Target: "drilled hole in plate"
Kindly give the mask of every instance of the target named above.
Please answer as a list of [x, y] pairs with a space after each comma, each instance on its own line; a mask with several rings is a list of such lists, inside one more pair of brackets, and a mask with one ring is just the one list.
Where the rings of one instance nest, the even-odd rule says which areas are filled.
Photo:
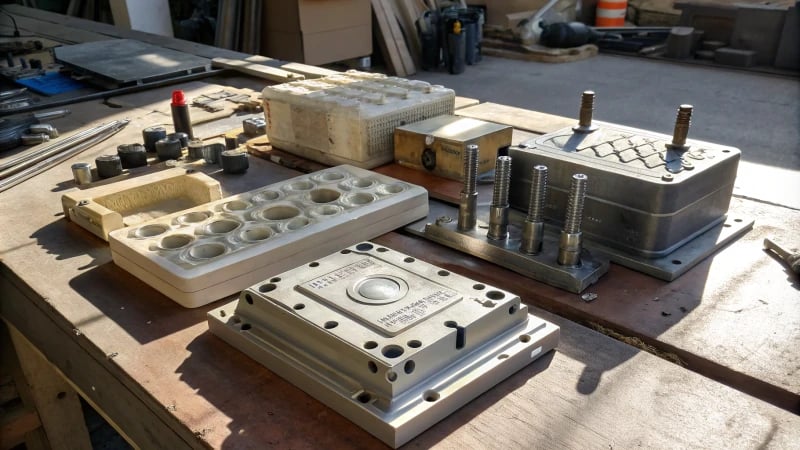
[[412, 374], [415, 369], [415, 362], [412, 360], [408, 360], [404, 365], [404, 372], [407, 374]]
[[293, 306], [294, 311], [295, 310], [301, 310], [305, 308], [305, 305], [302, 303], [298, 303]]
[[532, 336], [525, 334], [519, 336], [519, 340], [524, 343], [526, 343], [530, 341]]
[[732, 226], [731, 224], [726, 223], [722, 226], [728, 228]]
[[421, 347], [422, 344], [421, 341], [417, 340], [411, 340], [407, 342], [407, 346], [411, 348], [417, 348]]
[[371, 401], [372, 397], [368, 392], [363, 392], [357, 396], [357, 400], [362, 403], [368, 403]]
[[378, 345], [378, 343], [374, 341], [368, 341], [363, 344], [363, 348], [370, 350], [376, 348]]
[[271, 237], [275, 234], [271, 227], [265, 226], [258, 227], [254, 227], [248, 228], [242, 231], [241, 238], [245, 240], [253, 242], [257, 241], [261, 241], [267, 239]]
[[340, 197], [341, 193], [339, 191], [332, 189], [323, 188], [310, 191], [309, 196], [312, 202], [317, 203], [329, 203], [335, 201]]
[[451, 274], [447, 271], [445, 270], [441, 270], [437, 272], [439, 276], [448, 276]]
[[181, 223], [196, 223], [201, 222], [205, 220], [211, 216], [210, 212], [200, 211], [195, 211], [182, 215], [177, 218], [177, 221]]
[[404, 353], [404, 349], [398, 345], [392, 344], [385, 346], [381, 349], [381, 353], [388, 358], [396, 358], [400, 356]]
[[332, 329], [337, 327], [338, 326], [338, 322], [334, 321], [328, 321], [324, 323], [324, 328], [327, 329]]
[[347, 254], [351, 253], [351, 250], [348, 249], [344, 249], [339, 252], [342, 254]]
[[253, 299], [251, 295], [250, 294], [246, 294], [245, 297], [246, 302], [249, 304], [253, 304]]
[[515, 303], [514, 305], [511, 305], [508, 310], [509, 315], [512, 315], [518, 311], [518, 307]]
[[730, 153], [730, 150], [726, 149], [722, 150], [723, 153]]
[[248, 330], [252, 328], [250, 324], [249, 323], [245, 323], [241, 325], [241, 330], [244, 331]]
[[173, 250], [182, 248], [189, 244], [193, 241], [193, 237], [188, 235], [182, 234], [177, 234], [164, 237], [160, 242], [159, 246], [164, 249]]
[[733, 220], [735, 221], [733, 222], [740, 223], [744, 220], [738, 218]]
[[361, 243], [356, 246], [356, 249], [360, 251], [368, 251], [372, 249], [373, 247], [373, 245], [368, 243]]
[[437, 391], [427, 390], [423, 395], [423, 399], [427, 402], [434, 402], [440, 399], [440, 395]]
[[281, 281], [281, 278], [279, 277], [274, 277], [269, 280], [272, 283], [276, 283]]
[[416, 260], [415, 259], [411, 257], [408, 257], [404, 259], [404, 262], [408, 263], [412, 263]]
[[510, 356], [506, 354], [499, 354], [497, 358], [501, 360], [506, 359]]
[[377, 373], [378, 369], [378, 368], [377, 364], [373, 361], [369, 361], [368, 364], [368, 368], [371, 373]]
[[291, 220], [286, 224], [286, 228], [292, 231], [301, 229], [311, 224], [310, 218], [302, 217], [298, 217]]
[[262, 217], [267, 220], [284, 220], [293, 218], [299, 215], [300, 213], [299, 209], [291, 206], [281, 205], [283, 206], [277, 206], [266, 209], [261, 214]]
[[396, 372], [392, 371], [388, 371], [386, 374], [386, 378], [389, 382], [393, 382], [397, 380], [398, 377]]
[[473, 284], [473, 289], [477, 290], [481, 290], [485, 289], [486, 286], [482, 284], [475, 284], [474, 286]]
[[682, 263], [682, 261], [680, 260], [672, 260], [671, 263], [675, 265], [681, 265]]
[[270, 292], [276, 289], [276, 285], [271, 283], [267, 283], [269, 284], [264, 284], [259, 286], [258, 290], [260, 291], [258, 292], [265, 293]]
[[205, 244], [200, 244], [193, 247], [189, 250], [189, 255], [194, 258], [199, 259], [210, 259], [221, 255], [225, 253], [225, 246], [221, 244], [217, 243], [207, 243]]
[[208, 232], [215, 234], [224, 234], [234, 230], [239, 227], [240, 223], [236, 221], [230, 220], [218, 220], [212, 222], [208, 224], [206, 228]]
[[306, 191], [312, 189], [315, 185], [311, 182], [306, 180], [296, 181], [291, 183], [286, 186], [288, 190], [299, 191]]
[[453, 321], [446, 321], [445, 323], [444, 321], [444, 326], [450, 328], [457, 328], [458, 326], [457, 322]]
[[389, 250], [389, 249], [382, 247], [378, 247], [376, 251], [381, 253], [388, 252]]
[[233, 315], [232, 320], [235, 324], [237, 324], [241, 323], [241, 319], [238, 317], [234, 316]]
[[228, 202], [223, 205], [223, 209], [229, 211], [239, 211], [247, 209], [250, 206], [247, 202], [239, 200], [235, 200]]
[[310, 264], [309, 262], [309, 267], [310, 267], [314, 268], [319, 266], [319, 263], [317, 262], [311, 262]]
[[135, 236], [142, 238], [147, 238], [157, 236], [164, 233], [170, 229], [166, 225], [156, 224], [151, 225], [146, 225], [137, 229], [135, 232]]
[[485, 294], [487, 298], [494, 300], [500, 300], [504, 298], [505, 298], [505, 294], [503, 292], [492, 290], [493, 291], [489, 291]]

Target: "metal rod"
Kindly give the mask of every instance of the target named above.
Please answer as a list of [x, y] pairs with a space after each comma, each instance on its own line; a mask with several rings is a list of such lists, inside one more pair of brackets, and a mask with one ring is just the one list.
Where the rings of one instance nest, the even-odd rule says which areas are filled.
[[508, 199], [511, 171], [511, 157], [507, 156], [498, 156], [496, 161], [494, 187], [493, 190], [493, 198], [489, 212], [489, 225], [487, 235], [488, 239], [495, 240], [500, 240], [508, 238]]
[[465, 231], [474, 229], [477, 223], [477, 178], [479, 150], [478, 145], [470, 144], [466, 148], [463, 154], [463, 172], [464, 182], [460, 196], [458, 220], [458, 230]]

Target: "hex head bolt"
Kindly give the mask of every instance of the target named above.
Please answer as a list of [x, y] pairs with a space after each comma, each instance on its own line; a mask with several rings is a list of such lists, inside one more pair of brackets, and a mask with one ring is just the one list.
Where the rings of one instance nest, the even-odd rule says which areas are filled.
[[520, 252], [528, 254], [537, 254], [541, 252], [544, 232], [543, 212], [545, 203], [546, 195], [548, 168], [543, 165], [537, 165], [533, 167], [531, 174], [531, 180], [530, 197], [527, 216], [523, 224]]
[[495, 240], [502, 240], [508, 238], [508, 200], [511, 170], [511, 157], [507, 156], [498, 156], [496, 162], [492, 204], [489, 211], [489, 226], [487, 234], [488, 239]]
[[559, 265], [570, 267], [579, 267], [581, 262], [580, 258], [582, 247], [581, 224], [588, 177], [584, 174], [573, 174], [569, 193], [564, 227], [560, 235], [558, 257], [557, 261]]
[[477, 182], [478, 160], [479, 150], [477, 145], [472, 144], [467, 146], [463, 154], [463, 187], [460, 196], [457, 229], [460, 231], [468, 231], [474, 229], [477, 223], [477, 217], [476, 212], [478, 195], [476, 186]]
[[581, 99], [581, 103], [579, 115], [579, 124], [573, 127], [574, 132], [579, 133], [589, 133], [598, 129], [598, 126], [592, 124], [594, 106], [595, 92], [593, 91], [583, 91]]
[[686, 148], [686, 141], [690, 126], [693, 107], [692, 105], [684, 104], [679, 106], [674, 129], [672, 143], [669, 145], [674, 148]]

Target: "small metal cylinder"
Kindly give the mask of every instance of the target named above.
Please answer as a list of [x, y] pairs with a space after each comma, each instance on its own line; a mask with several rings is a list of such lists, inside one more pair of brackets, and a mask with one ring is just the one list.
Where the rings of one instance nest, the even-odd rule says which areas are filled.
[[558, 264], [570, 267], [580, 266], [580, 256], [582, 249], [582, 239], [580, 226], [582, 221], [583, 209], [588, 177], [584, 174], [573, 174], [567, 204], [566, 216], [564, 226], [560, 236], [558, 258]]
[[523, 225], [520, 251], [529, 254], [537, 254], [541, 252], [544, 232], [543, 213], [546, 195], [548, 168], [543, 165], [537, 165], [532, 169], [531, 176], [531, 182], [530, 197], [527, 217]]
[[188, 158], [192, 160], [203, 159], [203, 154], [204, 142], [200, 139], [194, 139], [189, 141], [188, 146]]
[[142, 129], [142, 133], [144, 145], [148, 152], [156, 152], [155, 143], [160, 140], [167, 137], [167, 132], [165, 128], [161, 126], [153, 126]]
[[155, 143], [156, 151], [158, 157], [160, 161], [164, 161], [172, 159], [179, 159], [182, 155], [182, 148], [180, 140], [175, 138], [166, 137], [161, 139]]
[[677, 114], [673, 135], [672, 146], [675, 147], [685, 147], [691, 121], [691, 117], [693, 109], [692, 105], [684, 104], [679, 107]]
[[95, 161], [98, 176], [102, 179], [109, 178], [122, 174], [122, 166], [120, 157], [117, 155], [103, 155], [96, 158]]
[[477, 179], [479, 148], [474, 144], [470, 144], [466, 148], [463, 154], [463, 171], [464, 183], [460, 195], [459, 210], [457, 228], [460, 231], [468, 231], [474, 229], [477, 223]]
[[166, 136], [167, 138], [176, 139], [180, 141], [182, 149], [183, 148], [188, 147], [189, 141], [190, 141], [189, 136], [187, 133], [183, 132], [173, 132], [175, 133], [171, 133]]
[[586, 90], [582, 93], [580, 110], [579, 117], [579, 126], [585, 128], [589, 128], [592, 124], [594, 105], [595, 92]]
[[79, 162], [71, 165], [74, 183], [78, 185], [83, 185], [90, 184], [92, 180], [91, 164], [84, 162]]
[[147, 157], [146, 150], [142, 144], [122, 144], [117, 147], [117, 154], [121, 160], [122, 168], [126, 169], [145, 166], [147, 165]]
[[221, 154], [226, 151], [225, 144], [221, 143], [212, 143], [204, 146], [203, 149], [203, 157], [206, 163], [211, 164], [220, 164], [221, 158]]
[[221, 153], [221, 164], [223, 172], [231, 174], [240, 174], [246, 172], [249, 167], [248, 153], [237, 150], [226, 150]]
[[511, 171], [511, 158], [508, 156], [499, 156], [496, 161], [494, 186], [493, 191], [493, 198], [489, 213], [489, 225], [487, 237], [493, 240], [500, 240], [508, 238], [508, 199]]

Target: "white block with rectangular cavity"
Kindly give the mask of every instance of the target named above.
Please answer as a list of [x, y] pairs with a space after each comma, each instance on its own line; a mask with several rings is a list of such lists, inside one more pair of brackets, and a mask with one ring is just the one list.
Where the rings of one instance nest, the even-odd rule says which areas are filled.
[[350, 166], [337, 166], [165, 216], [133, 227], [112, 232], [109, 240], [114, 262], [185, 307], [197, 307], [238, 292], [267, 277], [364, 239], [378, 236], [425, 216], [428, 210], [427, 191], [423, 188], [366, 170]]
[[107, 241], [110, 232], [124, 227], [133, 226], [160, 216], [223, 198], [219, 182], [204, 173], [182, 168], [173, 168], [90, 188], [66, 193], [62, 197], [62, 206], [66, 218]]
[[298, 81], [267, 87], [262, 91], [267, 133], [273, 146], [325, 164], [349, 164], [364, 168], [373, 168], [394, 160], [393, 135], [395, 127], [446, 114], [453, 114], [455, 103], [455, 91], [421, 81], [350, 70], [318, 79]]
[[401, 445], [528, 364], [556, 347], [559, 337], [558, 326], [530, 314], [517, 295], [458, 275], [374, 243], [364, 242], [271, 277], [243, 291], [239, 299], [207, 313], [211, 331], [394, 448]]

